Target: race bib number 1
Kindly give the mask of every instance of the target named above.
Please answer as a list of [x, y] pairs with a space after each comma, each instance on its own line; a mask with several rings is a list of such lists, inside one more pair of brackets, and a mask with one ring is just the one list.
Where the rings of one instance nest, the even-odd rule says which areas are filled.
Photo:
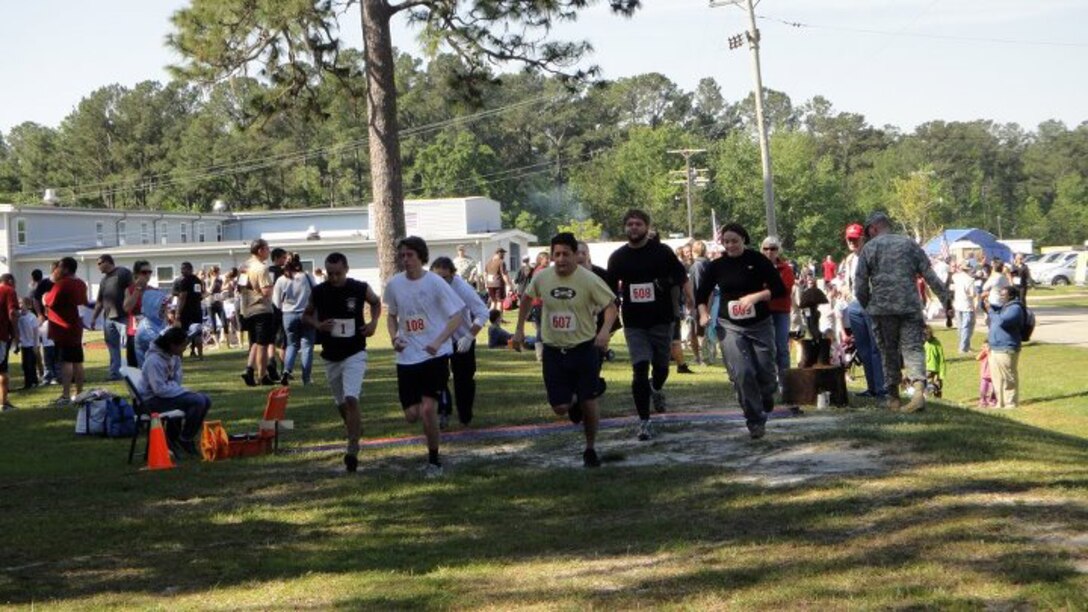
[[653, 283], [638, 283], [630, 285], [630, 291], [631, 301], [634, 303], [647, 303], [655, 301], [655, 289]]
[[736, 300], [728, 302], [727, 306], [730, 320], [744, 320], [754, 318], [756, 314], [754, 305], [745, 306], [742, 302]]
[[355, 319], [333, 319], [333, 327], [330, 333], [331, 336], [337, 338], [349, 338], [354, 336], [356, 332]]
[[420, 316], [412, 316], [405, 319], [404, 324], [404, 328], [406, 333], [413, 335], [424, 333], [426, 330], [426, 323], [424, 318]]
[[564, 311], [550, 313], [548, 317], [550, 328], [556, 332], [571, 332], [575, 330], [576, 326], [576, 320], [574, 312]]

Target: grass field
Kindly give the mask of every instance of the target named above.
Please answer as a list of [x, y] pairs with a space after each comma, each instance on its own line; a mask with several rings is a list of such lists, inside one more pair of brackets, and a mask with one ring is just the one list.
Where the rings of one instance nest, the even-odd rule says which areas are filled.
[[[73, 436], [74, 410], [45, 408], [56, 387], [12, 395], [20, 409], [0, 415], [0, 601], [14, 607], [203, 609], [358, 608], [608, 609], [644, 607], [694, 609], [885, 608], [1085, 609], [1088, 605], [1088, 397], [1084, 384], [1088, 350], [1032, 345], [1022, 354], [1023, 408], [1000, 412], [975, 410], [978, 368], [973, 358], [952, 357], [945, 401], [919, 416], [891, 415], [868, 405], [807, 415], [788, 428], [773, 420], [763, 441], [750, 442], [739, 424], [720, 431], [742, 455], [665, 465], [606, 464], [601, 470], [582, 470], [574, 453], [581, 435], [571, 432], [524, 440], [510, 456], [488, 457], [488, 442], [446, 444], [447, 477], [424, 481], [416, 471], [425, 456], [419, 445], [364, 449], [359, 475], [343, 475], [338, 452], [299, 452], [217, 463], [184, 462], [174, 471], [149, 473], [124, 464], [128, 442]], [[552, 422], [532, 355], [481, 350], [476, 427]], [[235, 432], [255, 428], [263, 393], [240, 385], [241, 351], [228, 351], [186, 365], [186, 383], [213, 395], [213, 414]], [[821, 445], [862, 450], [874, 459], [874, 471], [775, 484], [746, 477], [762, 460]], [[368, 438], [419, 434], [401, 420], [388, 341], [377, 341], [364, 388], [364, 435]], [[292, 388], [288, 448], [340, 442], [343, 430], [318, 374], [318, 386]], [[669, 380], [674, 411], [731, 407], [733, 395], [719, 366]], [[608, 416], [629, 415], [628, 368], [621, 339], [614, 343], [620, 361], [606, 366]], [[568, 452], [570, 468], [535, 466], [533, 458]], [[664, 426], [659, 449], [693, 432]], [[93, 378], [102, 379], [105, 354], [91, 352]], [[604, 452], [631, 429], [602, 435]], [[938, 333], [950, 354], [955, 352], [952, 333]]]
[[[1088, 289], [1080, 286], [1066, 286], [1062, 287], [1041, 286], [1032, 288], [1029, 292], [1029, 305], [1065, 307], [1088, 308]], [[1042, 298], [1035, 302], [1031, 303], [1035, 298]]]

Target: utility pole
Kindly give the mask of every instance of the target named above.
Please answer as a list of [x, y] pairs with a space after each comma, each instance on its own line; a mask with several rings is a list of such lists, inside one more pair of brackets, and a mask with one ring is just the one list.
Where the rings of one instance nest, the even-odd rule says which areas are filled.
[[697, 154], [706, 152], [706, 149], [680, 149], [678, 150], [669, 150], [668, 153], [681, 155], [684, 159], [685, 163], [685, 170], [681, 171], [673, 171], [669, 174], [675, 174], [679, 172], [684, 172], [684, 177], [682, 181], [673, 181], [674, 184], [684, 184], [686, 189], [687, 222], [689, 239], [694, 237], [693, 226], [693, 213], [692, 190], [693, 183], [697, 183], [701, 186], [705, 186], [708, 181], [704, 176], [697, 176], [696, 173], [705, 173], [708, 169], [693, 169], [691, 166], [691, 157]]
[[[746, 5], [749, 21], [749, 30], [744, 34], [752, 53], [753, 68], [755, 85], [754, 97], [763, 176], [764, 198], [768, 236], [778, 237], [774, 200], [773, 179], [768, 139], [763, 106], [763, 92], [759, 54], [760, 33], [756, 25], [753, 0], [710, 0], [710, 7], [730, 5]], [[729, 43], [730, 50], [742, 45], [738, 37], [731, 37]]]

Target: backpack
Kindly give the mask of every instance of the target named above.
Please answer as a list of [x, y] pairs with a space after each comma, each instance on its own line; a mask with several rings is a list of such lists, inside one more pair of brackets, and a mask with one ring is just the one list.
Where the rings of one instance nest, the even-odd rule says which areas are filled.
[[1025, 305], [1021, 303], [1022, 315], [1021, 340], [1022, 342], [1026, 342], [1030, 341], [1036, 325], [1036, 317], [1034, 312]]
[[106, 405], [105, 429], [107, 437], [134, 437], [137, 426], [135, 411], [126, 399], [113, 396]]

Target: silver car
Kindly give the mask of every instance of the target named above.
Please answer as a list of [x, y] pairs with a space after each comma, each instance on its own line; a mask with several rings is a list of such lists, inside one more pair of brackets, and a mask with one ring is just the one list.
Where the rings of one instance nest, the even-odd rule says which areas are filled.
[[1053, 285], [1062, 286], [1071, 284], [1075, 276], [1075, 271], [1079, 252], [1071, 251], [1062, 253], [1060, 257], [1039, 272], [1039, 276], [1035, 277], [1038, 283], [1044, 285]]

